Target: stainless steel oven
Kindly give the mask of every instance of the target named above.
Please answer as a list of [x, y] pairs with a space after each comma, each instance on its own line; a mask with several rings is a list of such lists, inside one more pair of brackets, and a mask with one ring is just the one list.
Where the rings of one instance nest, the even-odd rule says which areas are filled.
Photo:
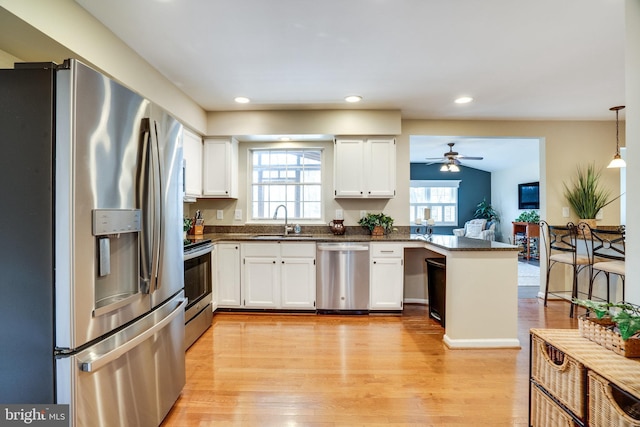
[[185, 241], [184, 252], [184, 289], [187, 302], [185, 313], [185, 351], [193, 344], [211, 324], [212, 318], [212, 253], [214, 247], [210, 240], [196, 240], [194, 241]]

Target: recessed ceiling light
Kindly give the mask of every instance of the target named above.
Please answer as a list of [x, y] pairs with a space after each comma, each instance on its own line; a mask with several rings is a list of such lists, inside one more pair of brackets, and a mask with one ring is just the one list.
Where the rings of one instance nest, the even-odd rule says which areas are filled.
[[362, 97], [357, 95], [353, 95], [345, 97], [345, 101], [350, 103], [354, 103], [359, 102], [362, 100]]
[[250, 102], [250, 99], [246, 97], [240, 96], [237, 97], [233, 100], [237, 103], [245, 104]]
[[473, 101], [473, 98], [464, 96], [464, 97], [457, 98], [454, 102], [458, 104], [462, 104], [469, 103]]

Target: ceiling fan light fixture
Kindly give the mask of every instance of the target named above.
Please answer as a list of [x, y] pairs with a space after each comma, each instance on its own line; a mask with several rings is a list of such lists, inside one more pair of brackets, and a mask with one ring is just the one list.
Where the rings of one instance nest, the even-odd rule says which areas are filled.
[[614, 157], [607, 167], [610, 168], [621, 168], [626, 167], [626, 162], [622, 159], [620, 155], [619, 136], [619, 124], [618, 115], [620, 110], [625, 108], [625, 106], [610, 107], [610, 111], [616, 111], [616, 151]]
[[452, 172], [459, 172], [460, 170], [460, 168], [455, 164], [450, 164], [449, 167], [449, 171]]
[[445, 172], [449, 171], [449, 168], [447, 164], [443, 164], [440, 169], [441, 172]]

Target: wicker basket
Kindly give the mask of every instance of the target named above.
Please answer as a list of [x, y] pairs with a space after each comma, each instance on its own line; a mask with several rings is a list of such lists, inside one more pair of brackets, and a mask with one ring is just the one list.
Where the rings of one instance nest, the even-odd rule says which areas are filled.
[[531, 397], [531, 426], [536, 427], [572, 427], [576, 425], [569, 413], [564, 411], [547, 396], [536, 386], [532, 384]]
[[640, 357], [640, 339], [633, 337], [625, 341], [621, 338], [620, 334], [613, 330], [614, 323], [607, 319], [603, 319], [591, 318], [584, 315], [579, 316], [579, 327], [580, 335], [620, 355], [630, 358]]
[[583, 364], [550, 345], [540, 338], [534, 335], [532, 339], [532, 354], [531, 375], [534, 380], [554, 396], [561, 403], [580, 419], [584, 419], [584, 402], [583, 398], [585, 394], [584, 383], [585, 368]]
[[589, 380], [589, 425], [607, 427], [611, 426], [622, 427], [640, 427], [640, 399], [625, 395], [612, 388], [608, 380], [589, 370], [588, 376]]

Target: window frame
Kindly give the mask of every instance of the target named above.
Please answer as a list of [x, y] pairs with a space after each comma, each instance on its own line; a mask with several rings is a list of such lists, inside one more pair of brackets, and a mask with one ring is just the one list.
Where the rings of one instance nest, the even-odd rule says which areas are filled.
[[[324, 223], [325, 200], [326, 198], [324, 186], [326, 149], [321, 146], [303, 146], [295, 144], [289, 144], [285, 145], [281, 144], [265, 144], [260, 146], [251, 146], [246, 148], [247, 158], [247, 223], [259, 223], [261, 224], [276, 223], [280, 224], [284, 218], [284, 212], [278, 212], [278, 218], [274, 220], [271, 216], [267, 217], [259, 217], [255, 216], [253, 211], [254, 207], [253, 192], [255, 183], [253, 181], [254, 169], [253, 158], [255, 152], [276, 152], [299, 151], [314, 151], [319, 152], [320, 170], [320, 181], [316, 184], [286, 184], [289, 185], [309, 185], [318, 186], [320, 198], [320, 216], [317, 218], [301, 218], [293, 216], [293, 210], [289, 208], [287, 212], [289, 223], [295, 222], [296, 223], [307, 224]], [[293, 201], [287, 201], [281, 203], [287, 205], [297, 202]], [[272, 184], [275, 185], [283, 185], [281, 184]]]
[[431, 208], [431, 209], [435, 206], [455, 206], [455, 221], [443, 222], [436, 222], [434, 226], [453, 227], [457, 227], [459, 223], [459, 189], [461, 180], [410, 180], [410, 189], [419, 187], [426, 188], [456, 188], [456, 203], [443, 203], [425, 202], [415, 203], [411, 202], [411, 195], [409, 195], [410, 212], [409, 213], [411, 223], [415, 222], [416, 217], [420, 218], [421, 216], [416, 209]]

